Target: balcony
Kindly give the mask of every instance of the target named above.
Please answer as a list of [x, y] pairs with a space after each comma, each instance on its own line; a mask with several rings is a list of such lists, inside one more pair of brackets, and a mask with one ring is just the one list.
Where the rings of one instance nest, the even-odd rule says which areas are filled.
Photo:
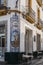
[[40, 18], [40, 23], [43, 28], [43, 22]]
[[0, 16], [5, 15], [6, 15], [6, 12], [2, 12], [4, 11], [8, 8], [5, 6], [5, 3], [0, 3]]
[[2, 5], [0, 7], [0, 16], [7, 14], [7, 12], [11, 12], [9, 13], [14, 12], [16, 12], [22, 15], [28, 22], [33, 23], [35, 22], [35, 13], [33, 9], [32, 8], [28, 8], [28, 11], [26, 6], [26, 8], [22, 7], [24, 9], [21, 11], [16, 9], [12, 10], [7, 9], [7, 7]]
[[40, 7], [41, 5], [42, 7], [42, 0], [36, 0]]
[[31, 8], [29, 8], [27, 13], [26, 13], [30, 19], [30, 22], [33, 23], [35, 22], [35, 13], [33, 9]]
[[7, 15], [5, 14], [7, 13], [2, 11], [6, 11], [7, 7], [3, 5], [0, 5], [0, 16], [5, 15]]
[[[26, 20], [32, 24], [35, 22], [35, 14], [34, 10], [30, 7], [25, 7], [25, 9], [24, 7], [22, 11], [26, 14], [24, 15], [26, 15], [25, 18]], [[24, 10], [25, 11], [23, 11], [23, 10]]]
[[0, 25], [0, 34], [3, 33], [1, 34], [5, 33], [5, 25], [3, 24], [4, 25]]
[[43, 26], [43, 21], [40, 19], [39, 18], [37, 25], [36, 23], [36, 27], [40, 30], [42, 30]]

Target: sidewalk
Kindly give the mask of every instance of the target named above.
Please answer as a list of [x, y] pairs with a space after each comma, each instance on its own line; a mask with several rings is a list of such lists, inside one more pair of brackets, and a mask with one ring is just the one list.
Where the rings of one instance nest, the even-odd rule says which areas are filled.
[[0, 65], [43, 65], [43, 58], [41, 59], [34, 59], [26, 63], [27, 62], [20, 64], [6, 64], [5, 62], [1, 61], [0, 60]]

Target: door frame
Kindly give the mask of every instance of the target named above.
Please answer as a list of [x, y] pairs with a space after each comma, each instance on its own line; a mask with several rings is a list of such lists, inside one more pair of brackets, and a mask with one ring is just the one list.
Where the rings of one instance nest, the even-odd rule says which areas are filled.
[[[5, 40], [6, 40], [6, 39], [5, 34], [0, 34], [1, 42], [0, 48], [1, 54], [0, 56], [2, 57], [2, 55], [6, 52], [3, 53], [3, 49], [5, 51], [4, 48], [5, 50], [5, 45], [4, 46], [3, 48], [2, 45], [2, 38], [5, 38]], [[6, 41], [5, 42], [6, 45]]]
[[[1, 37], [1, 45], [2, 45], [2, 38], [5, 38], [5, 40], [6, 40], [5, 34], [0, 34], [0, 37]], [[6, 42], [6, 41], [5, 42]]]
[[[28, 30], [29, 32], [29, 29], [32, 33], [34, 32], [30, 29], [26, 27], [25, 30], [25, 54], [26, 52], [26, 30]], [[33, 51], [33, 38], [32, 40], [32, 53]], [[32, 37], [33, 37], [33, 36], [32, 35]]]

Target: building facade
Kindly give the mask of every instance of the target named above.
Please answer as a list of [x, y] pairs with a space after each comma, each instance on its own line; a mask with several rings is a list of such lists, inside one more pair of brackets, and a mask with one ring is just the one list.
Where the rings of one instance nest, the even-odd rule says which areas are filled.
[[43, 31], [42, 33], [43, 23], [43, 17], [42, 13], [43, 15], [42, 6], [42, 1], [38, 0], [0, 0], [0, 58], [3, 58], [6, 51], [7, 52], [26, 52], [26, 54], [31, 53], [34, 51], [38, 51], [43, 50], [43, 33], [42, 35]]

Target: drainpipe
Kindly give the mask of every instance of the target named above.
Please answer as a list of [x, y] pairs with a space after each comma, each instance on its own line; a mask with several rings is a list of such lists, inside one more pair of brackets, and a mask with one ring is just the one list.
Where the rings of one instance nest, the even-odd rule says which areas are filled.
[[10, 16], [11, 15], [7, 14], [8, 16], [7, 27], [7, 52], [10, 52]]

